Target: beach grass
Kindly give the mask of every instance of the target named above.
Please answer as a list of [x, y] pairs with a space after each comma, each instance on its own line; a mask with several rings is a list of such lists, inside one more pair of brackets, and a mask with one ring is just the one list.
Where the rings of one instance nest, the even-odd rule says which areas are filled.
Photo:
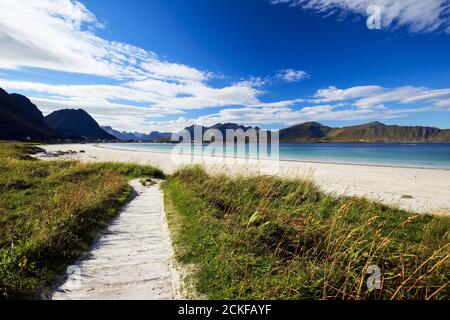
[[164, 178], [163, 172], [153, 167], [129, 164], [109, 163], [84, 164], [72, 161], [36, 161], [27, 154], [39, 151], [35, 146], [21, 143], [0, 142], [0, 299], [27, 298], [37, 298], [48, 291], [52, 283], [64, 273], [68, 265], [78, 258], [80, 254], [90, 246], [98, 230], [102, 229], [117, 214], [118, 210], [129, 198], [132, 190], [128, 183], [130, 178]]
[[[202, 167], [195, 166], [181, 169], [164, 182], [166, 209], [175, 247], [175, 251], [178, 262], [192, 270], [185, 280], [192, 283], [197, 295], [215, 299], [449, 299], [449, 276], [450, 217], [417, 214], [390, 207], [364, 198], [338, 196], [322, 192], [314, 183], [308, 180], [296, 180], [265, 176], [249, 176], [208, 175]], [[371, 281], [371, 291], [366, 284], [369, 279], [380, 279], [379, 283]], [[381, 276], [373, 278], [378, 270]]]
[[[163, 183], [165, 194], [165, 206], [174, 243], [177, 260], [189, 272], [185, 283], [192, 284], [194, 291], [191, 296], [215, 299], [449, 299], [449, 275], [450, 217], [418, 214], [401, 210], [359, 197], [345, 197], [324, 193], [311, 181], [262, 176], [245, 176], [209, 175], [200, 166], [182, 168]], [[153, 178], [165, 178], [162, 171], [150, 166], [116, 163], [99, 163], [87, 164], [71, 161], [38, 161], [28, 155], [41, 150], [30, 144], [0, 142], [0, 298], [36, 298], [49, 290], [50, 286], [82, 252], [88, 249], [98, 231], [106, 226], [130, 196], [131, 190], [127, 182], [130, 178], [140, 178], [142, 184], [151, 183]], [[380, 289], [369, 290], [366, 281], [370, 275], [368, 271], [377, 269], [381, 272]]]

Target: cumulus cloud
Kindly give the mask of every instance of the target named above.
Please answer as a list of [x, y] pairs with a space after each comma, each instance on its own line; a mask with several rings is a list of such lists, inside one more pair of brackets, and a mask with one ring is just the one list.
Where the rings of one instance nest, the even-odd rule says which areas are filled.
[[[210, 125], [220, 122], [236, 122], [249, 125], [288, 125], [306, 121], [345, 120], [386, 119], [405, 117], [413, 113], [433, 111], [450, 111], [450, 89], [441, 89], [435, 90], [424, 87], [407, 86], [391, 88], [373, 85], [367, 86], [358, 86], [342, 89], [333, 86], [317, 90], [312, 97], [265, 103], [256, 98], [258, 90], [247, 86], [235, 86], [219, 89], [210, 88], [201, 84], [186, 87], [180, 84], [161, 83], [157, 80], [137, 81], [119, 85], [52, 85], [41, 83], [5, 80], [0, 80], [0, 85], [10, 91], [22, 91], [33, 92], [31, 99], [46, 113], [65, 107], [72, 108], [82, 107], [92, 114], [102, 124], [112, 125], [122, 130], [134, 130], [138, 129], [142, 131], [159, 130], [169, 131], [174, 129], [178, 130], [194, 123], [206, 125]], [[218, 112], [195, 118], [180, 117], [176, 120], [163, 120], [166, 115], [186, 114], [191, 110], [215, 106], [226, 106]], [[191, 95], [176, 98], [182, 93]], [[158, 90], [164, 91], [164, 95], [159, 95]], [[122, 103], [129, 100], [129, 104]]]
[[373, 108], [387, 103], [410, 104], [424, 102], [436, 106], [439, 101], [450, 98], [450, 89], [431, 90], [425, 87], [404, 86], [393, 88], [384, 88], [380, 86], [358, 86], [345, 89], [339, 89], [333, 86], [327, 88], [318, 90], [315, 96], [316, 97], [310, 101], [321, 102], [346, 101], [350, 102], [355, 106], [361, 109]]
[[277, 72], [276, 77], [279, 81], [280, 80], [288, 82], [295, 82], [309, 77], [308, 73], [306, 71], [290, 69], [284, 69]]
[[406, 27], [412, 32], [421, 33], [441, 30], [450, 34], [450, 20], [449, 16], [450, 4], [449, 0], [270, 0], [274, 4], [288, 4], [294, 6], [298, 6], [306, 10], [314, 11], [324, 15], [333, 14], [336, 10], [342, 13], [353, 13], [366, 17], [368, 6], [375, 5], [381, 9], [381, 23], [383, 28], [391, 29], [397, 27]]
[[[77, 0], [30, 0], [26, 1], [0, 0], [0, 69], [18, 69], [29, 67], [62, 72], [93, 75], [115, 80], [113, 85], [51, 85], [45, 83], [1, 80], [0, 85], [6, 89], [32, 92], [35, 99], [46, 110], [60, 102], [61, 106], [75, 106], [85, 108], [94, 112], [98, 107], [111, 116], [122, 117], [125, 111], [132, 110], [146, 115], [151, 114], [155, 115], [180, 114], [186, 110], [230, 106], [257, 106], [265, 104], [257, 97], [263, 93], [259, 88], [265, 84], [261, 77], [222, 87], [212, 87], [208, 81], [215, 77], [214, 73], [183, 64], [175, 63], [160, 59], [157, 54], [129, 44], [106, 40], [96, 35], [97, 29], [102, 27], [96, 16]], [[115, 100], [125, 101], [130, 103], [116, 103]], [[145, 107], [136, 107], [137, 102]], [[123, 116], [124, 123], [129, 118]], [[288, 104], [285, 100], [281, 104]], [[134, 126], [135, 122], [128, 125]]]
[[256, 124], [261, 127], [276, 125], [283, 127], [309, 121], [346, 120], [359, 120], [363, 121], [369, 119], [391, 119], [404, 117], [412, 113], [430, 111], [430, 108], [385, 109], [381, 108], [365, 109], [360, 109], [348, 106], [344, 109], [339, 105], [310, 105], [312, 106], [301, 107], [297, 109], [291, 108], [274, 108], [270, 107], [254, 108], [229, 108], [223, 109], [216, 113], [191, 119], [181, 117], [176, 120], [170, 121], [155, 121], [151, 123], [152, 128], [160, 130], [167, 130], [178, 131], [189, 125], [198, 124], [209, 126], [221, 122], [236, 122], [241, 124], [254, 126]]
[[105, 40], [95, 34], [96, 29], [102, 26], [94, 14], [89, 11], [82, 3], [74, 0], [30, 0], [26, 1], [8, 0], [0, 0], [0, 41], [1, 45], [0, 56], [0, 68], [7, 69], [17, 69], [23, 67], [32, 67], [67, 72], [102, 76], [117, 79], [129, 79], [142, 80], [150, 78], [166, 81], [203, 81], [213, 77], [212, 73], [199, 70], [190, 66], [165, 61], [159, 58], [157, 54], [125, 43]]
[[287, 83], [297, 82], [301, 80], [309, 78], [311, 76], [307, 72], [302, 70], [288, 69], [282, 69], [277, 71], [274, 75], [268, 76], [247, 76], [246, 78], [242, 78], [239, 82], [235, 83], [238, 85], [252, 87], [257, 88], [261, 88], [265, 86], [280, 82], [289, 82]]
[[[229, 121], [252, 125], [285, 125], [312, 120], [380, 119], [402, 117], [415, 112], [423, 112], [431, 110], [450, 111], [450, 89], [436, 89], [408, 86], [389, 88], [375, 85], [354, 87], [342, 89], [333, 86], [319, 90], [309, 97], [300, 97], [279, 101], [263, 101], [264, 87], [273, 83], [301, 81], [309, 76], [305, 71], [293, 69], [283, 69], [269, 76], [255, 77], [250, 76], [225, 86], [213, 86], [211, 80], [216, 74], [187, 65], [163, 60], [157, 54], [129, 44], [105, 40], [95, 34], [102, 24], [79, 0], [30, 0], [26, 1], [0, 0], [0, 69], [6, 70], [0, 79], [0, 86], [11, 92], [25, 92], [46, 113], [62, 108], [82, 108], [88, 110], [102, 125], [110, 125], [120, 130], [138, 130], [146, 132], [155, 129], [167, 131], [177, 130], [193, 123], [206, 124]], [[71, 73], [79, 73], [104, 77], [109, 84], [56, 85], [42, 82], [11, 80], [7, 70], [29, 67]], [[223, 109], [197, 118], [189, 118], [188, 111], [219, 107]], [[178, 120], [166, 120], [176, 115]], [[306, 1], [296, 2], [305, 6]], [[315, 0], [316, 4], [325, 1]], [[352, 8], [349, 1], [348, 10]]]
[[[212, 125], [219, 122], [237, 122], [243, 124], [265, 126], [278, 125], [282, 126], [291, 125], [307, 121], [348, 120], [357, 120], [388, 119], [403, 118], [415, 113], [435, 111], [450, 111], [450, 89], [444, 89], [434, 90], [423, 87], [406, 86], [393, 88], [385, 88], [381, 86], [359, 86], [343, 89], [333, 86], [318, 90], [312, 99], [299, 99], [290, 101], [285, 104], [267, 104], [256, 108], [240, 107], [223, 109], [216, 113], [191, 119], [182, 117], [177, 120], [168, 122], [164, 121], [155, 121], [151, 125], [161, 128], [167, 127], [178, 130], [194, 123], [206, 125]], [[302, 103], [307, 105], [301, 106]]]
[[160, 59], [156, 54], [135, 46], [120, 42], [108, 41], [97, 36], [94, 31], [101, 26], [95, 15], [88, 10], [82, 3], [74, 0], [30, 0], [26, 1], [8, 0], [0, 0], [0, 41], [1, 45], [0, 56], [0, 68], [7, 69], [17, 69], [23, 67], [33, 67], [75, 73], [103, 76], [118, 79], [141, 79], [153, 78], [163, 80], [192, 81], [202, 81], [210, 78], [212, 74], [186, 65], [171, 63]]
[[[150, 58], [148, 53], [136, 47], [121, 43], [109, 42], [98, 37], [89, 29], [98, 26], [97, 18], [81, 3], [68, 0], [50, 1], [31, 0], [27, 1], [0, 0], [0, 41], [1, 45], [0, 56], [0, 67], [15, 69], [22, 67], [32, 67], [63, 71], [115, 77], [129, 77], [138, 76], [140, 72], [135, 66], [138, 61]], [[134, 57], [135, 64], [129, 62], [129, 57]]]

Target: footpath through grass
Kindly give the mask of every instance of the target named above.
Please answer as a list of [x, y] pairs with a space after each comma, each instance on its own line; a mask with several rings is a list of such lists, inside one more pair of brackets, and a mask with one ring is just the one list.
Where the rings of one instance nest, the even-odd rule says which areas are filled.
[[77, 162], [59, 161], [40, 161], [31, 159], [27, 154], [34, 151], [34, 147], [30, 145], [2, 142], [0, 146], [0, 299], [23, 298], [35, 297], [49, 288], [52, 282], [64, 273], [67, 266], [89, 247], [97, 231], [107, 225], [130, 196], [131, 188], [127, 183], [129, 179], [143, 177], [163, 177], [163, 172], [150, 166], [110, 163], [82, 164]]
[[[169, 216], [169, 222], [175, 238], [175, 252], [180, 263], [194, 267], [190, 278], [194, 283], [197, 293], [214, 299], [450, 299], [449, 285], [450, 275], [449, 268], [450, 218], [416, 214], [389, 207], [366, 199], [354, 197], [337, 197], [321, 192], [315, 184], [309, 181], [284, 179], [263, 176], [253, 177], [231, 177], [223, 175], [209, 176], [200, 166], [180, 170], [164, 183], [166, 206]], [[366, 283], [371, 265], [379, 267], [382, 275], [380, 290], [368, 290]]]

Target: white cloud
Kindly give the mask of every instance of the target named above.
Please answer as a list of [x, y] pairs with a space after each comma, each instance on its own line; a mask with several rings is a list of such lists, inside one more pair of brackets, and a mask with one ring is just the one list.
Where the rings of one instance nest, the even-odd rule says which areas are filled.
[[441, 111], [450, 111], [450, 98], [446, 98], [448, 99], [444, 99], [437, 101], [436, 100], [435, 106]]
[[[93, 75], [115, 80], [114, 85], [96, 84], [70, 85], [53, 85], [37, 82], [0, 80], [0, 86], [10, 91], [24, 91], [31, 92], [35, 102], [44, 108], [44, 111], [60, 107], [74, 107], [85, 108], [99, 116], [106, 115], [117, 122], [122, 118], [122, 127], [135, 125], [140, 111], [143, 117], [149, 116], [158, 117], [162, 115], [181, 114], [187, 110], [233, 106], [257, 107], [266, 105], [258, 97], [265, 92], [258, 88], [269, 83], [262, 78], [253, 78], [223, 87], [212, 87], [208, 82], [217, 75], [187, 65], [165, 61], [159, 58], [155, 53], [124, 43], [106, 40], [96, 35], [96, 29], [102, 26], [97, 17], [77, 0], [30, 0], [26, 1], [0, 0], [0, 69], [18, 69], [30, 67], [63, 72]], [[287, 106], [296, 102], [292, 100], [269, 103], [274, 105]], [[134, 119], [131, 123], [126, 115], [132, 111]], [[300, 76], [295, 73], [287, 75], [293, 78]]]
[[[413, 113], [432, 111], [450, 111], [450, 89], [433, 90], [423, 87], [406, 86], [393, 88], [384, 88], [380, 86], [359, 86], [343, 89], [332, 86], [317, 91], [313, 98], [305, 99], [296, 99], [267, 103], [257, 100], [258, 90], [250, 87], [236, 85], [220, 89], [211, 88], [201, 83], [194, 85], [167, 83], [156, 79], [131, 82], [121, 85], [50, 85], [42, 83], [0, 80], [0, 86], [10, 91], [26, 91], [35, 92], [30, 98], [46, 113], [62, 108], [84, 108], [96, 118], [101, 124], [114, 126], [121, 130], [140, 130], [146, 132], [154, 129], [167, 131], [180, 129], [193, 123], [211, 125], [220, 122], [236, 122], [249, 125], [288, 125], [306, 121], [384, 119], [405, 117]], [[191, 110], [216, 106], [226, 107], [218, 112], [192, 119], [184, 117], [172, 121], [163, 120], [165, 116], [186, 113]], [[158, 95], [158, 90], [164, 91], [163, 95]], [[177, 97], [181, 94], [190, 94], [187, 96]], [[129, 101], [129, 105], [121, 101]]]
[[262, 77], [252, 76], [248, 76], [248, 77], [241, 79], [238, 83], [237, 81], [236, 85], [241, 86], [251, 87], [255, 88], [259, 88], [263, 87], [272, 83], [272, 81], [271, 77]]
[[310, 76], [306, 71], [290, 69], [283, 69], [277, 71], [274, 75], [268, 76], [250, 76], [243, 78], [235, 84], [238, 85], [247, 86], [255, 88], [261, 88], [265, 86], [270, 85], [276, 82], [297, 82], [301, 80], [309, 78]]
[[[247, 77], [236, 83], [221, 87], [210, 85], [215, 74], [188, 65], [161, 60], [156, 54], [128, 44], [105, 40], [96, 35], [96, 28], [102, 27], [97, 18], [80, 2], [73, 0], [30, 0], [26, 1], [0, 0], [0, 69], [7, 69], [0, 82], [0, 86], [11, 92], [27, 92], [33, 101], [46, 113], [62, 108], [84, 108], [102, 124], [112, 126], [117, 129], [130, 131], [139, 130], [145, 132], [156, 129], [167, 131], [181, 128], [195, 122], [208, 125], [218, 122], [231, 121], [246, 124], [268, 125], [273, 124], [285, 125], [310, 120], [340, 120], [403, 117], [411, 113], [432, 110], [450, 111], [450, 89], [433, 90], [428, 88], [408, 86], [393, 88], [384, 88], [380, 86], [360, 86], [344, 89], [334, 87], [318, 90], [312, 98], [296, 98], [279, 101], [262, 101], [263, 87], [274, 82], [294, 82], [308, 77], [308, 72], [286, 68], [270, 76], [258, 77]], [[41, 82], [7, 80], [9, 69], [20, 69], [25, 67], [101, 76], [113, 84], [54, 85]], [[188, 118], [188, 110], [214, 108], [225, 108], [218, 112], [193, 119]], [[165, 121], [167, 115], [184, 115], [176, 120]]]
[[335, 101], [339, 101], [351, 99], [371, 96], [378, 93], [383, 91], [383, 88], [379, 86], [358, 86], [346, 89], [339, 89], [333, 86], [329, 87], [325, 89], [319, 89], [315, 95], [315, 101], [324, 102]]
[[0, 68], [9, 69], [17, 69], [23, 67], [33, 67], [75, 73], [103, 76], [118, 79], [143, 79], [152, 78], [164, 80], [191, 81], [202, 81], [211, 77], [211, 73], [201, 71], [192, 67], [161, 60], [156, 54], [125, 43], [110, 41], [98, 37], [95, 33], [95, 29], [101, 26], [95, 15], [79, 2], [74, 0], [29, 0], [25, 1], [9, 0], [0, 0]]
[[366, 17], [367, 15], [367, 8], [372, 5], [378, 6], [381, 10], [381, 19], [382, 27], [390, 29], [397, 27], [407, 27], [412, 32], [422, 33], [423, 32], [430, 32], [442, 30], [450, 34], [450, 23], [448, 13], [450, 9], [450, 2], [447, 0], [270, 0], [274, 4], [285, 3], [308, 10], [312, 10], [324, 15], [332, 14], [337, 10], [344, 14], [351, 12]]
[[[225, 108], [216, 113], [192, 119], [181, 118], [176, 121], [156, 121], [151, 124], [160, 128], [167, 126], [173, 129], [178, 130], [193, 123], [207, 125], [212, 125], [219, 122], [236, 122], [247, 125], [269, 126], [274, 125], [286, 126], [308, 121], [347, 120], [376, 120], [401, 118], [406, 117], [414, 113], [437, 111], [450, 111], [450, 89], [431, 90], [423, 87], [406, 86], [394, 88], [384, 88], [380, 86], [358, 86], [345, 89], [340, 89], [333, 86], [318, 90], [312, 99], [299, 99], [283, 102], [262, 105], [258, 107], [251, 107]], [[312, 104], [298, 108], [292, 106], [304, 102], [308, 102]]]
[[24, 90], [60, 96], [64, 98], [70, 97], [81, 102], [93, 99], [105, 101], [118, 99], [138, 103], [144, 103], [150, 109], [157, 109], [161, 112], [170, 114], [184, 110], [189, 110], [234, 105], [246, 105], [257, 106], [263, 104], [257, 97], [259, 91], [251, 87], [235, 85], [222, 88], [213, 88], [201, 83], [178, 84], [156, 80], [151, 80], [128, 82], [118, 85], [51, 85], [43, 83], [18, 81], [4, 80], [0, 79], [0, 85], [6, 89], [11, 90]]
[[[112, 106], [110, 112], [120, 112], [119, 108], [126, 104], [114, 104], [115, 100], [127, 101], [130, 107], [137, 104], [144, 105], [138, 109], [147, 114], [173, 114], [182, 113], [187, 110], [201, 109], [234, 105], [239, 106], [245, 105], [257, 107], [265, 104], [257, 99], [258, 90], [250, 87], [237, 85], [221, 88], [212, 88], [202, 83], [177, 84], [155, 80], [128, 82], [118, 85], [53, 85], [42, 83], [18, 81], [0, 79], [0, 86], [9, 91], [30, 91], [36, 94], [50, 95], [64, 103], [68, 101], [75, 101], [79, 107], [85, 107], [88, 111], [90, 105], [97, 104]], [[287, 105], [287, 101], [280, 103]]]
[[277, 72], [276, 77], [279, 81], [280, 80], [288, 82], [295, 82], [309, 77], [308, 73], [306, 71], [290, 69], [284, 69]]
[[81, 3], [68, 0], [52, 1], [28, 0], [30, 1], [0, 0], [0, 41], [1, 45], [0, 56], [0, 67], [5, 68], [35, 67], [70, 72], [82, 73], [116, 77], [137, 76], [138, 72], [132, 65], [128, 65], [127, 59], [132, 56], [148, 58], [147, 53], [135, 47], [119, 43], [109, 42], [97, 37], [83, 26], [95, 26], [97, 22], [95, 16], [84, 7]]
[[441, 106], [446, 99], [450, 98], [450, 89], [431, 90], [425, 87], [404, 86], [393, 88], [384, 88], [380, 86], [358, 86], [345, 89], [339, 89], [333, 86], [327, 88], [318, 90], [313, 99], [308, 101], [319, 103], [345, 101], [349, 104], [357, 107], [360, 109], [372, 109], [380, 106], [384, 106], [387, 103], [394, 103], [404, 105], [419, 103], [425, 104], [428, 106]]
[[404, 99], [402, 102], [407, 103], [412, 103], [421, 101], [426, 100], [438, 100], [444, 98], [450, 98], [450, 89], [444, 89], [440, 90], [430, 90], [425, 91], [418, 95]]
[[151, 74], [155, 75], [156, 78], [171, 80], [188, 81], [204, 81], [210, 76], [194, 68], [179, 64], [163, 62], [157, 60], [153, 60], [142, 64], [143, 69]]
[[221, 122], [234, 122], [245, 125], [268, 127], [273, 125], [284, 126], [293, 125], [304, 122], [309, 121], [344, 120], [359, 120], [363, 121], [369, 119], [388, 119], [404, 117], [411, 113], [428, 111], [428, 108], [393, 109], [379, 110], [378, 108], [370, 109], [360, 109], [348, 107], [346, 109], [340, 110], [338, 105], [314, 105], [301, 108], [297, 110], [290, 108], [269, 108], [265, 107], [259, 108], [229, 108], [220, 110], [218, 113], [191, 119], [182, 118], [172, 121], [156, 121], [151, 123], [151, 126], [159, 130], [166, 130], [177, 131], [182, 129], [187, 126], [194, 124], [200, 124], [208, 126]]

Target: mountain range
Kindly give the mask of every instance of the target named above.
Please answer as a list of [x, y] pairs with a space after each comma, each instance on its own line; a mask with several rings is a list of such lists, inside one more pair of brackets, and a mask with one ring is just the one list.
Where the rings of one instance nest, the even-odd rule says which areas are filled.
[[73, 110], [69, 109], [56, 111], [44, 117], [41, 111], [26, 97], [22, 95], [13, 93], [9, 94], [4, 90], [0, 88], [0, 139], [5, 140], [22, 140], [45, 141], [70, 140], [117, 140], [115, 137], [105, 132], [91, 116], [83, 110]]
[[[18, 94], [9, 94], [4, 90], [0, 88], [0, 140], [26, 140], [49, 141], [71, 140], [92, 141], [139, 141], [166, 142], [170, 141], [171, 133], [154, 131], [147, 134], [136, 132], [120, 132], [109, 126], [101, 127], [85, 110], [65, 109], [56, 111], [44, 117], [41, 111], [25, 96]], [[316, 122], [307, 122], [279, 130], [280, 142], [413, 142], [417, 143], [438, 142], [450, 142], [450, 129], [443, 130], [435, 127], [387, 125], [379, 122], [373, 122], [361, 125], [339, 128], [328, 127]], [[209, 127], [194, 125], [185, 128], [190, 134], [193, 139], [196, 126], [203, 134], [209, 129], [218, 129], [225, 138], [227, 129], [241, 129], [245, 131], [253, 127], [259, 134], [260, 129], [256, 127], [243, 126], [235, 123], [219, 123]]]
[[7, 92], [0, 88], [0, 140], [11, 140], [15, 139], [24, 140], [46, 140], [58, 138], [58, 134], [46, 125], [44, 121], [44, 117], [40, 110], [26, 97], [18, 94], [8, 94]]
[[85, 111], [81, 109], [76, 110], [74, 109], [62, 109], [54, 112], [46, 116], [44, 119], [45, 124], [56, 132], [62, 137], [66, 139], [81, 140], [116, 140], [117, 138], [103, 130], [95, 120]]
[[133, 132], [119, 131], [114, 129], [110, 126], [102, 126], [101, 128], [118, 139], [122, 141], [140, 141], [144, 142], [157, 141], [170, 141], [171, 137], [171, 132], [165, 132], [153, 131], [148, 134], [137, 132]]
[[[195, 124], [185, 128], [184, 130], [188, 132], [189, 133], [192, 140], [196, 139], [195, 135], [195, 131], [196, 127], [199, 133], [200, 131], [202, 135], [202, 138], [203, 136], [205, 141], [209, 141], [214, 136], [208, 136], [208, 132], [207, 131], [211, 129], [214, 129], [219, 131], [222, 135], [223, 139], [226, 139], [226, 131], [229, 130], [242, 130], [245, 132], [250, 129], [260, 130], [259, 129], [258, 127], [245, 126], [234, 123], [218, 123], [214, 125], [209, 127], [208, 127], [197, 125], [195, 125]], [[205, 132], [206, 134], [207, 136], [205, 136]]]
[[442, 130], [438, 128], [418, 126], [408, 126], [388, 125], [378, 122], [373, 122], [361, 125], [339, 128], [328, 127], [316, 122], [305, 122], [305, 123], [280, 130], [280, 141], [285, 142], [303, 142], [307, 141], [326, 142], [385, 142], [389, 143], [398, 142], [416, 142], [420, 143], [433, 142], [450, 142], [450, 129]]

